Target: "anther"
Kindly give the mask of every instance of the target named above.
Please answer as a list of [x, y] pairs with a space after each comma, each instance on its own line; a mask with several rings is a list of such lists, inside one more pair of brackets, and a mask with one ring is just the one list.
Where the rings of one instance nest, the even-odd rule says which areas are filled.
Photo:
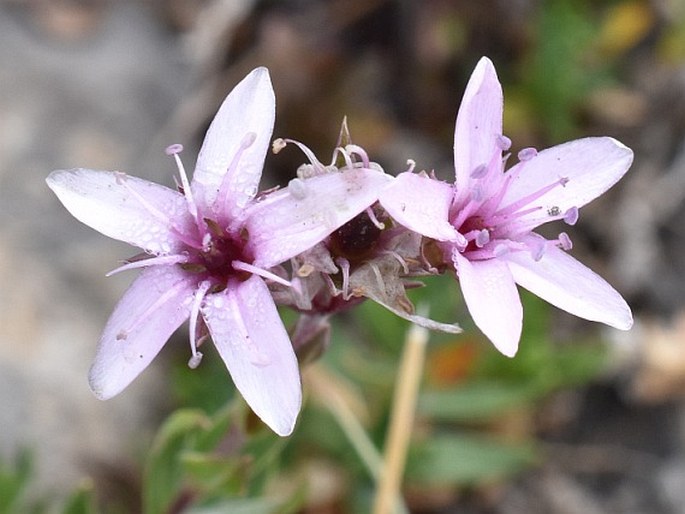
[[518, 152], [518, 157], [520, 161], [527, 161], [535, 157], [538, 153], [536, 149], [532, 147], [528, 147], [523, 149]]
[[202, 352], [197, 351], [194, 355], [192, 355], [188, 362], [188, 367], [191, 369], [195, 369], [198, 367], [202, 360], [203, 356]]
[[357, 155], [362, 161], [363, 167], [368, 168], [369, 166], [369, 160], [368, 155], [365, 150], [361, 147], [355, 144], [349, 144], [345, 146], [345, 150], [351, 155]]
[[183, 145], [179, 144], [173, 144], [169, 146], [165, 149], [166, 156], [170, 156], [180, 154], [183, 150]]
[[385, 228], [385, 224], [379, 221], [371, 207], [368, 207], [365, 211], [371, 222], [380, 230], [384, 230]]
[[541, 260], [544, 255], [546, 248], [546, 241], [540, 241], [530, 247], [529, 246], [533, 260], [537, 262]]
[[272, 153], [277, 154], [283, 149], [287, 146], [287, 142], [282, 138], [276, 138], [272, 143]]
[[511, 139], [506, 136], [502, 134], [498, 134], [496, 138], [496, 142], [498, 147], [503, 151], [506, 151], [510, 149], [512, 143]]
[[488, 230], [484, 229], [477, 233], [475, 240], [476, 246], [480, 248], [484, 247], [490, 240], [490, 234]]
[[572, 226], [575, 225], [579, 218], [579, 210], [578, 208], [574, 206], [567, 210], [565, 214], [564, 215], [564, 220], [567, 224]]
[[563, 232], [559, 234], [558, 239], [560, 245], [563, 250], [568, 251], [572, 249], [573, 245], [573, 244], [569, 236], [564, 232]]
[[479, 179], [483, 177], [487, 174], [488, 168], [485, 164], [480, 164], [470, 173], [470, 177], [474, 179]]

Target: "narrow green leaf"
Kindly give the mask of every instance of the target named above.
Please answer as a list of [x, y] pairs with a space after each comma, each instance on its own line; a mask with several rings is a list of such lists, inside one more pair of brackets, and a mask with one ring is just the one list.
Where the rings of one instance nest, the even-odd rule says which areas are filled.
[[148, 456], [145, 473], [143, 496], [144, 512], [151, 514], [161, 514], [167, 511], [169, 506], [181, 492], [182, 472], [179, 454], [185, 450], [193, 450], [192, 443], [201, 431], [210, 428], [211, 420], [201, 411], [193, 410], [181, 410], [172, 414], [164, 424], [158, 433]]
[[416, 446], [411, 453], [407, 469], [407, 480], [421, 484], [437, 486], [452, 485], [466, 485], [503, 478], [520, 471], [536, 461], [537, 453], [531, 444], [509, 444], [486, 438], [463, 434], [441, 434], [426, 440]]
[[480, 422], [492, 420], [509, 411], [513, 410], [529, 403], [535, 399], [536, 395], [527, 384], [511, 384], [500, 382], [483, 380], [476, 382], [470, 382], [453, 389], [425, 391], [420, 395], [418, 409], [420, 414], [434, 420], [441, 421], [464, 422]]

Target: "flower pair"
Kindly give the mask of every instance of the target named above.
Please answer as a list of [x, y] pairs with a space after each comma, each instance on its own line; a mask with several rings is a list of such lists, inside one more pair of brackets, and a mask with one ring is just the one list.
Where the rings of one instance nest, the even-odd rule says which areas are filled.
[[[410, 269], [404, 252], [414, 248], [422, 262], [425, 244], [437, 244], [440, 262], [453, 266], [476, 324], [504, 355], [516, 353], [523, 318], [516, 282], [572, 314], [627, 330], [633, 321], [627, 304], [606, 282], [566, 254], [571, 240], [564, 234], [549, 242], [531, 231], [542, 223], [558, 219], [574, 224], [580, 207], [616, 183], [632, 162], [632, 152], [612, 138], [588, 138], [538, 152], [526, 150], [519, 154], [520, 162], [505, 173], [503, 154], [511, 144], [502, 134], [502, 92], [491, 62], [483, 57], [473, 73], [458, 114], [455, 136], [456, 183], [448, 184], [426, 175], [406, 172], [394, 178], [371, 164], [358, 146], [350, 145], [340, 152], [345, 161], [341, 168], [323, 167], [292, 181], [289, 187], [265, 193], [257, 192], [273, 128], [275, 100], [267, 70], [259, 67], [239, 83], [222, 104], [206, 136], [190, 181], [179, 158], [180, 144], [166, 149], [178, 165], [180, 185], [176, 191], [120, 172], [79, 169], [53, 172], [46, 181], [74, 217], [104, 234], [141, 248], [145, 252], [114, 271], [142, 268], [142, 272], [121, 299], [105, 327], [89, 377], [92, 390], [100, 400], [119, 394], [151, 361], [171, 335], [188, 318], [190, 323], [191, 366], [197, 366], [202, 356], [196, 347], [210, 335], [236, 386], [256, 414], [279, 435], [291, 434], [301, 405], [301, 389], [297, 359], [273, 300], [291, 290], [294, 304], [313, 305], [302, 289], [311, 286], [301, 264], [323, 246], [330, 264], [317, 271], [315, 294], [324, 289], [330, 274], [341, 272], [346, 290], [349, 283], [365, 287], [373, 276], [383, 283], [383, 270]], [[348, 259], [330, 260], [339, 234], [354, 238], [357, 228], [366, 229], [370, 222], [377, 226], [381, 248], [375, 260], [358, 259], [355, 276]], [[395, 277], [386, 277], [396, 295], [370, 288], [363, 295], [379, 301], [407, 318], [439, 329], [454, 330], [455, 326], [429, 322], [394, 305], [391, 296], [402, 306], [405, 286]], [[374, 214], [379, 203], [395, 223], [395, 232], [384, 233]], [[292, 262], [293, 279], [284, 278], [279, 265]]]

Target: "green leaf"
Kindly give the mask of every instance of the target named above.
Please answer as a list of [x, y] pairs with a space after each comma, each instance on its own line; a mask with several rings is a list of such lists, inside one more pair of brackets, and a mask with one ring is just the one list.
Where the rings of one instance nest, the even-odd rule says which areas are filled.
[[256, 498], [257, 499], [248, 498], [246, 499], [233, 499], [220, 502], [209, 506], [195, 507], [188, 510], [186, 514], [223, 514], [227, 513], [234, 514], [281, 514], [280, 507], [282, 502], [274, 499]]
[[33, 469], [32, 456], [29, 450], [23, 450], [18, 455], [13, 466], [8, 466], [0, 462], [0, 513], [6, 513], [17, 512], [20, 510], [18, 506], [23, 493], [30, 480]]
[[454, 389], [425, 391], [420, 395], [418, 409], [420, 414], [434, 420], [440, 421], [463, 422], [479, 422], [488, 421], [499, 417], [505, 413], [528, 403], [535, 399], [537, 395], [526, 384], [511, 384], [494, 381], [480, 380], [482, 381], [466, 383]]
[[208, 429], [211, 425], [211, 420], [202, 412], [195, 410], [181, 410], [172, 414], [159, 431], [149, 453], [145, 472], [143, 496], [144, 511], [149, 514], [162, 513], [166, 512], [177, 496], [181, 493], [182, 477], [181, 463], [178, 457], [181, 452], [187, 449], [192, 449], [192, 442], [202, 430]]
[[464, 434], [440, 434], [417, 444], [410, 454], [407, 470], [407, 479], [420, 484], [437, 486], [454, 485], [468, 485], [503, 478], [525, 469], [536, 461], [537, 453], [531, 444], [510, 444], [487, 438]]

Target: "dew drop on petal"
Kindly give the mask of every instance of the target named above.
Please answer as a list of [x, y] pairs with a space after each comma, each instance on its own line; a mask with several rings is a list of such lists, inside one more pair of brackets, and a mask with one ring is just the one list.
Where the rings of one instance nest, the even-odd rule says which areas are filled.
[[132, 345], [126, 345], [123, 350], [122, 354], [124, 358], [124, 359], [127, 363], [131, 363], [135, 361], [137, 356], [136, 348]]
[[263, 351], [253, 346], [250, 349], [250, 354], [249, 359], [252, 364], [259, 367], [265, 367], [271, 365], [271, 359]]
[[504, 244], [500, 243], [495, 247], [493, 253], [496, 258], [502, 257], [503, 255], [507, 254], [510, 250], [508, 246]]

